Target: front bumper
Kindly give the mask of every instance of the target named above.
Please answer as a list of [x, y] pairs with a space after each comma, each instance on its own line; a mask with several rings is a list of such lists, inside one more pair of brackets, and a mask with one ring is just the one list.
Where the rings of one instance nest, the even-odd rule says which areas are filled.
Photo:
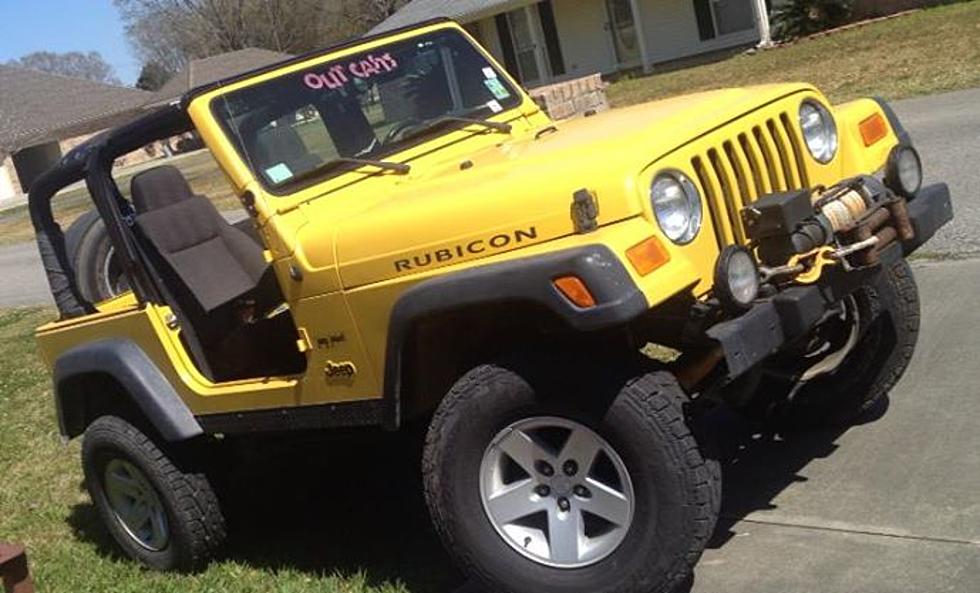
[[922, 188], [908, 204], [909, 217], [915, 230], [915, 236], [912, 240], [892, 245], [881, 253], [881, 266], [845, 272], [839, 265], [826, 269], [818, 284], [803, 286], [794, 286], [755, 306], [742, 316], [712, 326], [706, 334], [720, 344], [727, 366], [729, 380], [734, 380], [788, 344], [803, 336], [819, 322], [830, 307], [859, 288], [875, 281], [883, 267], [913, 252], [930, 239], [936, 231], [954, 218], [951, 199], [947, 184], [936, 184]]

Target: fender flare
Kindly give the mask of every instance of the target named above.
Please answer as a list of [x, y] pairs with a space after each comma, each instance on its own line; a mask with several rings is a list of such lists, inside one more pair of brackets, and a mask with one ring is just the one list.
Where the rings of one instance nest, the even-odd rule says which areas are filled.
[[177, 442], [191, 439], [204, 434], [200, 425], [161, 371], [140, 347], [129, 339], [113, 338], [86, 343], [66, 351], [55, 360], [53, 372], [54, 394], [60, 432], [67, 440], [84, 433], [86, 416], [86, 399], [73, 391], [71, 385], [73, 381], [88, 376], [109, 376], [121, 385], [130, 402], [136, 406], [150, 423], [167, 442]]
[[[592, 331], [623, 324], [648, 310], [648, 301], [617, 256], [605, 245], [590, 245], [558, 252], [477, 267], [423, 281], [405, 292], [396, 302], [390, 316], [385, 361], [382, 424], [385, 429], [396, 430], [401, 424], [402, 357], [404, 346], [412, 328], [419, 321], [443, 313], [470, 307], [502, 302], [531, 303], [545, 307], [576, 331]], [[569, 275], [578, 277], [586, 284], [596, 301], [596, 306], [588, 309], [579, 308], [566, 299], [553, 284], [554, 279]]]
[[910, 134], [901, 122], [891, 105], [883, 98], [879, 96], [871, 97], [879, 106], [883, 112], [888, 122], [899, 141], [899, 144], [912, 145], [912, 140]]

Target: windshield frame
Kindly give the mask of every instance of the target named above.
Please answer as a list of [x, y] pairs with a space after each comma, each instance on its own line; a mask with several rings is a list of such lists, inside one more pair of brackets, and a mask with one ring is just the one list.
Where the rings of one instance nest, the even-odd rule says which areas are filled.
[[[262, 175], [232, 128], [232, 123], [220, 113], [222, 101], [234, 93], [299, 74], [307, 69], [318, 68], [366, 53], [402, 45], [415, 39], [447, 33], [456, 34], [486, 61], [486, 67], [491, 68], [512, 94], [502, 111], [496, 112], [485, 106], [479, 106], [459, 115], [491, 122], [511, 122], [523, 116], [529, 98], [524, 88], [464, 29], [453, 21], [440, 20], [428, 27], [410, 27], [397, 36], [392, 32], [318, 53], [275, 65], [235, 79], [225, 87], [219, 82], [204, 99], [208, 114], [236, 159], [252, 179], [259, 184], [265, 193], [281, 198], [293, 196], [310, 188], [356, 172], [364, 178], [385, 175], [388, 171], [378, 170], [361, 171], [365, 168], [355, 163], [342, 164], [321, 175], [315, 175], [301, 182], [273, 184]], [[474, 123], [460, 121], [443, 125], [400, 142], [390, 151], [372, 154], [365, 158], [395, 162], [402, 164], [450, 145], [473, 137], [500, 133]], [[477, 126], [481, 127], [462, 138], [456, 138], [442, 145], [405, 159], [399, 157], [437, 139]], [[448, 113], [434, 119], [455, 114]]]

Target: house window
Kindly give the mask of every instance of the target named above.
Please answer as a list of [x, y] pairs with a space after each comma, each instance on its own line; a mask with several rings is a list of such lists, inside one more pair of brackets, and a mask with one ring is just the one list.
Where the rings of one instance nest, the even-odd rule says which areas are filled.
[[551, 0], [540, 2], [537, 6], [552, 75], [557, 76], [565, 75], [566, 71], [558, 34], [557, 25], [555, 19], [554, 12]]
[[706, 41], [717, 37], [749, 30], [755, 28], [755, 15], [751, 0], [693, 0], [696, 19], [701, 40]]
[[554, 76], [560, 76], [566, 72], [551, 1], [546, 1], [498, 15], [495, 19], [505, 64], [508, 70], [525, 85], [532, 86], [546, 83]]

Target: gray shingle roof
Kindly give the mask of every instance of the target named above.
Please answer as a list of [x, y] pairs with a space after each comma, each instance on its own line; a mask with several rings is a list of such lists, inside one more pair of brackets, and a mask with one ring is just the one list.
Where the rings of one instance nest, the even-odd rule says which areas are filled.
[[193, 60], [162, 87], [156, 94], [153, 104], [163, 104], [178, 99], [191, 89], [208, 84], [255, 69], [286, 60], [292, 57], [291, 55], [258, 48], [248, 48], [206, 58]]
[[509, 5], [518, 5], [523, 4], [517, 0], [414, 0], [408, 4], [373, 29], [370, 33], [378, 33], [439, 17], [449, 17], [465, 23], [488, 14], [492, 14]]
[[116, 86], [10, 66], [0, 65], [0, 154], [10, 154], [20, 149], [50, 141], [74, 137], [125, 123], [136, 116], [152, 94], [140, 90]]

